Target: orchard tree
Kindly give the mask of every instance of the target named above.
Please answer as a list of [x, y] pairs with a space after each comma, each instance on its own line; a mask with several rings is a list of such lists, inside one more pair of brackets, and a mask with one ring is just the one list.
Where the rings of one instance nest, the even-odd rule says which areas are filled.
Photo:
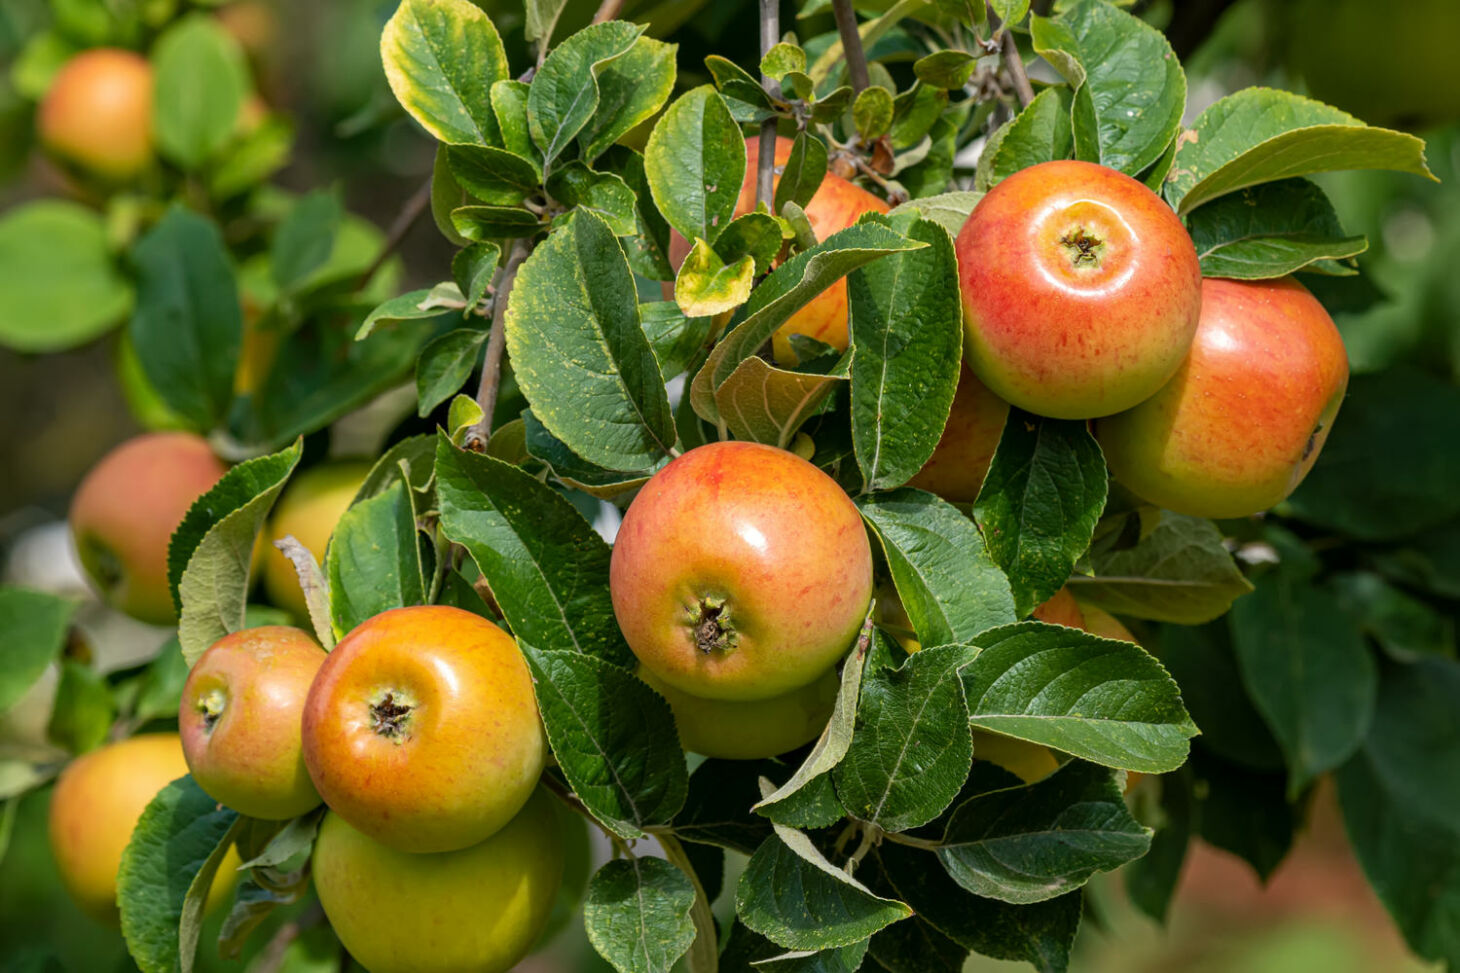
[[[598, 953], [621, 973], [787, 970], [959, 971], [970, 952], [1064, 971], [1092, 877], [1121, 868], [1134, 903], [1164, 918], [1189, 841], [1199, 835], [1270, 873], [1288, 850], [1317, 781], [1332, 773], [1359, 861], [1416, 954], [1460, 966], [1460, 822], [1454, 815], [1460, 666], [1403, 638], [1441, 618], [1437, 600], [1400, 590], [1413, 558], [1368, 571], [1364, 543], [1411, 536], [1460, 512], [1428, 498], [1398, 527], [1349, 484], [1388, 390], [1355, 381], [1355, 438], [1344, 439], [1349, 361], [1321, 297], [1355, 274], [1366, 240], [1346, 233], [1314, 173], [1384, 168], [1429, 178], [1422, 141], [1281, 89], [1246, 88], [1205, 107], [1188, 124], [1184, 69], [1163, 33], [1106, 0], [865, 4], [807, 3], [836, 30], [803, 39], [760, 3], [758, 64], [711, 55], [696, 65], [610, 0], [582, 30], [559, 31], [563, 0], [527, 0], [528, 60], [512, 60], [492, 16], [468, 0], [402, 0], [379, 41], [384, 73], [401, 108], [438, 143], [432, 177], [386, 236], [348, 215], [330, 190], [287, 198], [264, 185], [289, 152], [288, 125], [252, 104], [240, 44], [212, 16], [165, 11], [115, 29], [138, 53], [91, 51], [59, 65], [37, 116], [42, 142], [82, 200], [30, 202], [0, 220], [0, 338], [37, 352], [85, 342], [124, 320], [133, 395], [171, 435], [122, 446], [79, 489], [72, 520], [85, 568], [116, 608], [178, 628], [155, 663], [110, 681], [66, 657], [49, 737], [78, 758], [15, 767], [7, 798], [61, 775], [53, 800], [54, 850], [77, 897], [101, 915], [117, 902], [123, 936], [143, 973], [192, 969], [205, 907], [237, 880], [218, 949], [234, 957], [274, 909], [314, 895], [339, 942], [370, 970], [508, 970], [573, 915]], [[0, 706], [13, 704], [61, 654], [70, 603], [13, 587], [0, 593], [10, 650]], [[321, 465], [304, 440], [413, 375], [422, 433], [403, 426], [363, 465]], [[398, 295], [395, 246], [426, 208], [457, 252], [435, 286]], [[152, 117], [114, 139], [69, 117], [90, 89]], [[576, 878], [568, 839], [588, 824], [604, 834], [613, 860]], [[84, 809], [99, 791], [142, 788], [147, 808]], [[135, 731], [175, 715], [182, 737]], [[734, 888], [723, 888], [730, 855], [748, 859]], [[273, 609], [249, 601], [260, 571]]]

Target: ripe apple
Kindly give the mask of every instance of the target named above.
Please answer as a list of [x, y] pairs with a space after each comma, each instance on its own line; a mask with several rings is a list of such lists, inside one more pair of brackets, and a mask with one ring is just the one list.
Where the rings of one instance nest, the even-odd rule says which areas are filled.
[[308, 619], [308, 611], [294, 566], [272, 543], [292, 534], [323, 565], [328, 541], [337, 523], [351, 503], [370, 470], [370, 464], [359, 462], [331, 462], [314, 467], [301, 474], [286, 488], [271, 519], [263, 572], [264, 589], [272, 603], [291, 612], [298, 619]]
[[303, 751], [311, 779], [328, 806], [361, 832], [397, 850], [416, 853], [451, 851], [478, 843], [501, 828], [527, 801], [545, 764], [546, 746], [529, 670], [513, 638], [480, 616], [444, 605], [393, 609], [365, 621], [345, 637], [327, 657], [309, 690], [302, 721]]
[[[140, 735], [96, 749], [72, 761], [61, 774], [52, 793], [49, 814], [49, 841], [65, 888], [81, 910], [101, 922], [116, 925], [120, 918], [116, 900], [116, 875], [123, 852], [146, 806], [163, 787], [188, 773], [179, 735], [170, 733]], [[210, 909], [226, 898], [234, 885], [239, 862], [235, 852], [230, 849], [209, 892], [207, 905]]]
[[666, 684], [641, 665], [637, 674], [652, 688], [667, 700], [672, 710], [682, 746], [687, 751], [710, 757], [740, 760], [767, 758], [781, 754], [818, 738], [831, 715], [840, 684], [837, 670], [833, 667], [812, 683], [783, 695], [760, 700], [740, 701], [709, 699], [685, 693]]
[[75, 55], [59, 70], [38, 108], [37, 123], [40, 141], [49, 151], [117, 183], [135, 177], [151, 162], [153, 150], [153, 79], [150, 65], [143, 57], [131, 51], [113, 48], [94, 48]]
[[1192, 240], [1171, 208], [1140, 182], [1112, 169], [1081, 161], [1053, 161], [1025, 168], [1001, 181], [977, 203], [955, 241], [964, 314], [965, 362], [993, 393], [1028, 412], [1053, 418], [1084, 419], [1113, 414], [1136, 405], [1158, 391], [1180, 365], [1195, 333], [1201, 302], [1200, 267]]
[[954, 504], [972, 504], [976, 499], [996, 450], [1009, 413], [1009, 405], [993, 393], [968, 370], [963, 368], [944, 431], [931, 457], [907, 485], [933, 493]]
[[1046, 623], [1081, 629], [1085, 628], [1086, 619], [1074, 597], [1067, 587], [1062, 587], [1049, 599], [1035, 608], [1032, 613], [1032, 618]]
[[521, 811], [498, 831], [481, 842], [460, 850], [429, 854], [404, 853], [377, 842], [332, 812], [323, 819], [313, 853], [313, 883], [328, 921], [351, 956], [372, 973], [503, 973], [517, 964], [537, 940], [548, 919], [562, 878], [564, 853], [561, 826], [550, 798], [537, 788]]
[[328, 656], [307, 633], [289, 626], [265, 626], [237, 631], [215, 642], [194, 664], [183, 688], [178, 719], [184, 752], [195, 782], [215, 800], [249, 817], [282, 821], [303, 814], [321, 803], [303, 761], [300, 725], [305, 701], [315, 675]]
[[872, 589], [872, 561], [868, 539], [856, 506], [828, 475], [790, 452], [750, 442], [719, 442], [689, 450], [656, 474], [641, 490], [626, 512], [611, 556], [610, 585], [616, 617], [630, 647], [656, 679], [683, 692], [709, 699], [749, 701], [780, 696], [818, 680], [851, 646], [868, 610]]
[[[848, 304], [846, 282], [842, 277], [787, 320], [772, 337], [773, 355], [777, 362], [795, 364], [798, 359], [790, 345], [791, 334], [803, 334], [844, 351], [848, 345]], [[889, 206], [884, 200], [838, 176], [828, 173], [804, 210], [818, 241], [852, 225], [865, 212], [887, 213]], [[733, 215], [738, 217], [755, 210], [759, 142], [757, 137], [746, 141], [747, 167]], [[672, 231], [668, 255], [671, 266], [677, 270], [692, 248], [688, 240]], [[776, 170], [775, 184], [779, 184], [780, 172], [788, 160], [794, 143], [790, 138], [778, 137], [773, 159]]]
[[93, 467], [81, 482], [72, 501], [69, 518], [80, 562], [103, 599], [115, 609], [152, 624], [171, 624], [178, 618], [168, 584], [167, 550], [171, 536], [195, 500], [215, 484], [227, 469], [201, 437], [183, 431], [139, 435], [114, 448]]
[[1177, 375], [1151, 399], [1130, 410], [1097, 422], [1096, 433], [1114, 477], [1144, 500], [1179, 513], [1212, 518], [1243, 517], [1273, 507], [1296, 488], [1316, 460], [1336, 416], [1347, 385], [1348, 363], [1340, 334], [1321, 304], [1299, 282], [1287, 279], [1247, 282], [1209, 278], [1203, 282], [1201, 323], [1190, 353]]

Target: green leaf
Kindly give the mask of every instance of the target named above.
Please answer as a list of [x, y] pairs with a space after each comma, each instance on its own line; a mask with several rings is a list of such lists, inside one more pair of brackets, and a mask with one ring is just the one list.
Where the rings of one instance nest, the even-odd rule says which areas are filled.
[[56, 200], [41, 200], [13, 207], [0, 220], [0, 345], [25, 353], [58, 351], [79, 345], [105, 332], [131, 310], [133, 289], [114, 263], [102, 218], [91, 211], [73, 203]]
[[960, 973], [969, 957], [969, 950], [944, 935], [919, 915], [892, 925], [873, 936], [869, 942], [868, 952], [877, 965], [871, 969], [880, 968], [888, 973]]
[[1225, 613], [1234, 601], [1252, 589], [1224, 545], [1221, 532], [1208, 520], [1162, 511], [1153, 529], [1132, 547], [1121, 547], [1104, 538], [1094, 544], [1088, 554], [1088, 574], [1077, 572], [1067, 580], [1073, 592], [1082, 600], [1119, 615], [1192, 625], [1212, 620]]
[[1224, 761], [1246, 769], [1265, 772], [1283, 770], [1284, 762], [1280, 749], [1245, 691], [1226, 622], [1201, 626], [1163, 625], [1156, 632], [1155, 648], [1163, 664], [1183, 689], [1183, 701], [1202, 734], [1202, 748]]
[[[1078, 891], [1032, 905], [1015, 905], [972, 895], [954, 882], [933, 855], [885, 842], [874, 854], [873, 861], [881, 865], [891, 885], [934, 930], [965, 949], [998, 959], [1029, 963], [1042, 973], [1065, 973], [1082, 912], [1082, 897]], [[925, 968], [915, 968], [917, 973], [925, 973]]]
[[165, 786], [148, 805], [134, 829], [117, 873], [117, 891], [123, 935], [132, 958], [144, 973], [167, 973], [192, 970], [204, 901], [240, 819], [238, 813], [217, 804], [188, 775]]
[[501, 256], [501, 246], [491, 242], [473, 244], [461, 250], [452, 259], [453, 276], [464, 299], [467, 309], [475, 309], [481, 302], [496, 273]]
[[[712, 54], [705, 57], [704, 62], [715, 84], [727, 101], [737, 121], [748, 122], [771, 116], [775, 111], [769, 96], [756, 78], [735, 63], [721, 56]], [[737, 106], [749, 113], [743, 117], [737, 110]]]
[[825, 143], [809, 131], [799, 131], [793, 142], [791, 151], [776, 183], [772, 208], [772, 213], [780, 213], [788, 201], [804, 208], [819, 189], [827, 170], [828, 153]]
[[[354, 335], [355, 341], [362, 341], [372, 335], [379, 325], [405, 321], [434, 319], [440, 317], [445, 310], [462, 307], [465, 303], [459, 290], [449, 291], [438, 284], [435, 288], [415, 290], [384, 301], [369, 312]], [[495, 243], [485, 243], [478, 246], [495, 247]]]
[[918, 59], [913, 66], [915, 76], [920, 80], [941, 89], [961, 89], [969, 80], [977, 65], [977, 59], [972, 55], [962, 50], [939, 50]]
[[958, 807], [950, 819], [938, 857], [957, 883], [975, 894], [1019, 905], [1045, 901], [1083, 886], [1098, 871], [1109, 871], [1146, 854], [1152, 834], [1131, 816], [1122, 793], [1123, 780], [1107, 769], [1073, 760], [1035, 784], [978, 795]]
[[[718, 973], [854, 973], [861, 968], [870, 943], [867, 939], [844, 947], [817, 951], [799, 950], [790, 952], [737, 921], [732, 926], [724, 949], [719, 958]], [[887, 927], [890, 931], [912, 922], [908, 921]]]
[[1192, 836], [1194, 803], [1192, 775], [1185, 769], [1160, 777], [1161, 802], [1158, 813], [1160, 822], [1146, 855], [1128, 865], [1122, 873], [1127, 894], [1134, 906], [1158, 923], [1164, 925], [1180, 877]]
[[674, 823], [675, 835], [683, 841], [713, 845], [738, 851], [748, 856], [773, 832], [770, 820], [749, 812], [760, 796], [759, 779], [784, 768], [777, 760], [747, 761], [710, 758], [700, 763], [690, 775], [687, 798]]
[[184, 656], [191, 665], [216, 640], [243, 627], [254, 543], [274, 502], [302, 455], [302, 440], [281, 452], [247, 461], [230, 469], [215, 486], [196, 501], [172, 536], [168, 551], [169, 580], [181, 609], [179, 636]]
[[932, 153], [933, 146], [930, 134], [945, 113], [949, 100], [948, 92], [919, 81], [895, 97], [892, 125], [889, 135], [894, 152], [906, 154], [895, 160], [895, 171], [899, 172], [914, 165]]
[[518, 639], [550, 650], [573, 650], [624, 663], [632, 658], [615, 622], [608, 587], [609, 547], [565, 498], [516, 467], [494, 459], [454, 448], [444, 435], [438, 437], [436, 470], [442, 529], [448, 538], [467, 547]]
[[1075, 89], [1071, 118], [1076, 156], [1136, 176], [1161, 156], [1178, 132], [1186, 100], [1186, 82], [1180, 64], [1163, 34], [1137, 17], [1101, 0], [1080, 0], [1066, 6], [1057, 18], [1031, 17], [1033, 48], [1056, 68]]
[[1353, 572], [1335, 576], [1331, 583], [1337, 598], [1357, 618], [1362, 629], [1377, 641], [1389, 656], [1399, 662], [1413, 662], [1430, 655], [1456, 656], [1456, 636], [1455, 619], [1441, 608], [1386, 582], [1380, 575], [1366, 572]]
[[753, 356], [744, 360], [715, 391], [716, 408], [735, 438], [767, 443], [788, 449], [797, 431], [824, 403], [840, 382], [845, 381], [845, 375], [795, 372], [773, 366], [760, 357]]
[[1210, 199], [1250, 186], [1320, 172], [1351, 169], [1390, 169], [1434, 178], [1424, 161], [1424, 141], [1412, 135], [1365, 126], [1361, 121], [1337, 109], [1285, 91], [1251, 86], [1217, 101], [1202, 112], [1189, 132], [1182, 133], [1164, 194], [1183, 216]]
[[250, 87], [245, 59], [237, 41], [212, 17], [194, 13], [176, 22], [158, 38], [152, 50], [154, 103], [153, 126], [160, 154], [186, 170], [197, 169], [216, 155], [235, 134], [239, 112]]
[[543, 172], [543, 158], [540, 150], [532, 138], [528, 118], [529, 84], [515, 80], [503, 80], [492, 84], [490, 91], [491, 108], [498, 126], [502, 143], [506, 150], [530, 162], [538, 173]]
[[1368, 249], [1364, 236], [1346, 236], [1325, 193], [1306, 179], [1292, 179], [1251, 187], [1222, 197], [1192, 211], [1187, 223], [1201, 261], [1203, 276], [1242, 279], [1277, 278], [1306, 267], [1323, 272], [1324, 262], [1348, 259]]
[[456, 180], [450, 169], [447, 159], [448, 150], [446, 144], [438, 144], [433, 162], [430, 196], [430, 202], [433, 221], [441, 233], [452, 245], [464, 247], [472, 243], [457, 232], [451, 220], [451, 212], [470, 202], [471, 198]]
[[735, 261], [746, 255], [753, 256], [755, 273], [759, 275], [769, 272], [784, 242], [781, 233], [781, 224], [774, 218], [763, 212], [752, 212], [737, 217], [723, 230], [713, 245], [716, 253], [727, 262]]
[[340, 517], [330, 538], [327, 559], [331, 615], [335, 634], [340, 637], [373, 616], [393, 608], [425, 604], [427, 588], [427, 574], [418, 539], [412, 492], [399, 480], [383, 492], [353, 505]]
[[1375, 663], [1355, 623], [1332, 595], [1313, 585], [1310, 579], [1279, 570], [1265, 575], [1255, 592], [1235, 603], [1230, 619], [1233, 642], [1246, 691], [1282, 748], [1290, 774], [1289, 796], [1296, 796], [1314, 777], [1343, 763], [1362, 742], [1373, 711], [1377, 682]]
[[228, 200], [267, 181], [290, 161], [294, 140], [294, 125], [287, 119], [278, 115], [268, 115], [252, 129], [226, 146], [222, 157], [211, 166], [206, 176], [208, 188], [212, 196], [220, 200]]
[[600, 104], [601, 95], [598, 77], [613, 60], [626, 54], [638, 40], [644, 28], [622, 21], [614, 20], [589, 26], [569, 37], [550, 53], [532, 80], [527, 103], [527, 121], [533, 141], [542, 150], [545, 168], [553, 162], [594, 116]]
[[45, 735], [50, 741], [73, 753], [82, 753], [93, 749], [104, 742], [116, 716], [116, 710], [110, 689], [101, 674], [88, 666], [70, 659], [62, 659], [60, 675]]
[[1307, 479], [1287, 502], [1288, 511], [1303, 521], [1362, 540], [1387, 540], [1422, 534], [1460, 515], [1460, 492], [1453, 487], [1460, 479], [1460, 438], [1455, 435], [1453, 416], [1460, 415], [1460, 388], [1413, 369], [1398, 368], [1352, 378], [1342, 413]]
[[750, 859], [736, 889], [736, 915], [750, 928], [783, 947], [796, 950], [820, 950], [850, 945], [913, 913], [905, 904], [875, 895], [852, 876], [828, 862], [803, 833], [777, 826], [775, 835], [765, 841]]
[[696, 239], [692, 248], [678, 270], [674, 290], [675, 300], [683, 314], [700, 317], [712, 316], [735, 309], [748, 299], [755, 274], [755, 259], [748, 253], [727, 265], [713, 247], [703, 239]]
[[928, 197], [910, 200], [892, 209], [887, 215], [895, 217], [908, 212], [916, 212], [925, 218], [942, 225], [955, 239], [975, 206], [982, 197], [984, 193], [968, 191], [956, 191]]
[[1360, 750], [1337, 772], [1339, 795], [1347, 830], [1366, 875], [1411, 948], [1422, 958], [1454, 964], [1460, 959], [1460, 814], [1456, 784], [1460, 779], [1460, 753], [1453, 744], [1460, 732], [1453, 699], [1460, 690], [1460, 668], [1451, 660], [1432, 659], [1386, 671], [1371, 729]]
[[467, 0], [404, 0], [385, 26], [381, 39], [381, 54], [387, 80], [396, 98], [411, 116], [440, 142], [491, 146], [498, 141], [499, 131], [491, 99], [492, 85], [510, 76], [506, 55], [496, 27], [481, 9]]
[[1044, 89], [1006, 126], [1000, 129], [991, 139], [990, 149], [979, 159], [977, 185], [985, 191], [1016, 171], [1044, 162], [1070, 158], [1074, 151], [1074, 135], [1071, 121], [1072, 93], [1068, 87], [1057, 86]]
[[506, 311], [506, 341], [517, 379], [542, 424], [582, 458], [609, 469], [640, 470], [653, 466], [672, 448], [676, 438], [672, 413], [659, 369], [639, 321], [637, 297], [632, 274], [610, 227], [596, 215], [580, 210], [570, 215], [521, 265]]
[[203, 217], [175, 206], [133, 247], [132, 256], [138, 272], [138, 292], [129, 332], [147, 377], [170, 408], [199, 430], [210, 429], [225, 418], [232, 395], [233, 378], [242, 340], [243, 323], [234, 276], [218, 227]]
[[904, 831], [935, 819], [956, 798], [970, 771], [973, 747], [959, 671], [975, 654], [968, 647], [951, 645], [923, 650], [909, 657], [900, 669], [879, 669], [863, 680], [857, 726], [849, 751], [833, 772], [837, 793], [849, 813], [889, 831]]
[[644, 828], [668, 824], [684, 803], [688, 787], [684, 761], [669, 704], [629, 671], [594, 657], [571, 651], [546, 651], [521, 643], [534, 677], [535, 689], [552, 751], [575, 794], [602, 824], [624, 838], [644, 837]]
[[652, 469], [634, 472], [608, 470], [582, 459], [548, 431], [530, 410], [525, 410], [522, 415], [525, 448], [528, 454], [544, 463], [562, 483], [595, 497], [611, 499], [642, 486], [656, 470], [669, 462], [667, 455]]
[[525, 11], [524, 40], [537, 43], [540, 49], [549, 47], [553, 32], [562, 13], [567, 4], [567, 0], [526, 0]]
[[866, 141], [875, 140], [888, 133], [891, 127], [894, 108], [892, 94], [886, 89], [875, 85], [864, 89], [855, 99], [852, 106], [853, 124], [858, 134]]
[[[942, 433], [959, 379], [963, 335], [957, 264], [952, 239], [940, 224], [922, 218], [911, 221], [906, 238], [929, 245], [922, 249], [895, 254], [852, 272], [848, 278], [849, 324], [853, 354], [851, 369], [852, 434], [856, 457], [868, 490], [892, 488], [906, 482], [926, 464]], [[871, 215], [866, 219], [893, 227], [892, 218]]]
[[452, 210], [450, 214], [452, 226], [462, 238], [475, 242], [530, 237], [546, 229], [546, 225], [532, 212], [524, 208], [483, 205], [466, 205]]
[[970, 641], [984, 650], [962, 671], [971, 723], [977, 728], [1048, 746], [1100, 765], [1159, 774], [1178, 768], [1186, 760], [1190, 738], [1198, 732], [1183, 706], [1179, 689], [1161, 664], [1134, 643], [1106, 640], [1068, 627], [1025, 622], [986, 632]]
[[456, 182], [474, 197], [487, 203], [499, 206], [515, 206], [539, 187], [543, 179], [534, 162], [510, 151], [492, 146], [466, 145], [445, 145], [446, 162]]
[[341, 202], [337, 194], [326, 189], [304, 195], [291, 208], [275, 232], [270, 252], [270, 267], [274, 283], [281, 292], [288, 292], [309, 279], [311, 275], [326, 263], [332, 253], [343, 214]]
[[608, 155], [608, 161], [634, 193], [636, 198], [635, 207], [636, 232], [620, 241], [634, 272], [651, 280], [665, 281], [674, 279], [675, 274], [669, 263], [670, 228], [653, 203], [642, 156], [627, 147], [615, 146]]
[[1030, 5], [1029, 0], [989, 0], [989, 5], [1005, 27], [1016, 27], [1028, 12]]
[[888, 254], [925, 247], [924, 243], [912, 241], [878, 223], [861, 223], [841, 231], [780, 265], [753, 293], [745, 308], [746, 317], [721, 340], [693, 381], [691, 392], [696, 413], [710, 422], [719, 420], [713, 393], [741, 363], [754, 354], [788, 318], [840, 278], [859, 267]]
[[4, 584], [0, 589], [0, 632], [5, 633], [4, 665], [0, 667], [0, 713], [6, 711], [22, 697], [60, 655], [65, 646], [71, 619], [77, 606], [74, 601], [48, 593]]
[[1087, 549], [1106, 500], [1109, 479], [1100, 449], [1084, 422], [1038, 418], [1016, 409], [1011, 412], [973, 511], [994, 559], [1009, 577], [1020, 618], [1064, 586], [1078, 557]]
[[805, 72], [807, 64], [806, 52], [798, 45], [782, 41], [774, 44], [763, 55], [759, 64], [761, 72], [776, 82], [780, 82], [790, 72]]
[[620, 973], [667, 973], [695, 940], [695, 927], [690, 914], [696, 897], [692, 882], [681, 870], [662, 858], [635, 857], [606, 863], [591, 879], [583, 905], [584, 924], [590, 943]]
[[460, 391], [474, 370], [480, 355], [480, 348], [488, 336], [487, 332], [475, 329], [456, 329], [438, 337], [426, 345], [417, 361], [416, 379], [418, 404], [417, 413], [422, 418], [428, 415], [439, 405]]
[[610, 61], [597, 71], [599, 96], [597, 108], [577, 136], [585, 162], [591, 162], [605, 152], [619, 139], [660, 110], [671, 95], [675, 82], [677, 45], [641, 36], [625, 54]]
[[580, 207], [591, 211], [607, 222], [616, 236], [628, 236], [637, 232], [636, 209], [636, 198], [632, 189], [619, 177], [611, 173], [592, 171], [581, 163], [571, 163], [555, 170], [548, 181], [547, 190], [555, 199], [569, 207]]
[[647, 142], [644, 156], [646, 177], [655, 204], [668, 222], [689, 241], [698, 238], [713, 242], [722, 228], [731, 221], [745, 173], [746, 155], [743, 135], [722, 98], [712, 86], [699, 86], [679, 97], [658, 120]]

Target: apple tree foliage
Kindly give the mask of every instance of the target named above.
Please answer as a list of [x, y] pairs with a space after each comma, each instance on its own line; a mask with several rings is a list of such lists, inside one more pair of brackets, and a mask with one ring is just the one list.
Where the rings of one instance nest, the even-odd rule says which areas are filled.
[[[1427, 176], [1423, 142], [1279, 89], [1249, 88], [1212, 103], [1186, 125], [1187, 79], [1162, 33], [1105, 0], [1071, 0], [1042, 17], [1021, 3], [954, 0], [883, 4], [859, 23], [871, 84], [856, 90], [839, 35], [785, 36], [751, 66], [713, 55], [691, 66], [673, 44], [624, 19], [557, 36], [562, 0], [526, 0], [537, 63], [511, 63], [493, 18], [468, 0], [402, 0], [380, 38], [384, 71], [399, 105], [439, 144], [428, 199], [437, 227], [459, 250], [435, 286], [402, 294], [379, 235], [326, 190], [289, 197], [260, 185], [288, 157], [290, 130], [280, 118], [240, 135], [235, 122], [249, 82], [230, 39], [199, 15], [171, 23], [153, 47], [159, 89], [187, 86], [193, 97], [158, 106], [158, 206], [115, 198], [106, 214], [51, 199], [17, 207], [0, 219], [0, 342], [27, 352], [72, 347], [125, 320], [128, 354], [160, 422], [208, 434], [234, 465], [172, 537], [169, 579], [182, 612], [176, 641], [150, 666], [111, 684], [67, 660], [51, 735], [74, 751], [169, 712], [186, 666], [218, 637], [266, 617], [248, 603], [252, 548], [275, 499], [305, 458], [301, 440], [414, 376], [418, 411], [436, 430], [391, 441], [335, 532], [323, 564], [294, 551], [313, 626], [326, 647], [370, 615], [398, 605], [451, 604], [485, 615], [514, 633], [532, 669], [561, 792], [612, 839], [620, 854], [567, 896], [598, 952], [621, 973], [787, 970], [958, 971], [970, 951], [1064, 971], [1092, 876], [1119, 869], [1140, 908], [1164, 917], [1189, 840], [1199, 836], [1270, 874], [1289, 848], [1317, 780], [1332, 774], [1359, 861], [1415, 953], [1460, 967], [1460, 671], [1444, 600], [1460, 597], [1457, 519], [1456, 390], [1420, 376], [1360, 375], [1311, 480], [1271, 518], [1215, 523], [1147, 507], [1112, 484], [1086, 424], [1012, 413], [977, 502], [963, 508], [906, 485], [938, 443], [960, 373], [960, 312], [952, 238], [984, 191], [1016, 170], [1054, 158], [1096, 161], [1146, 182], [1185, 220], [1207, 275], [1259, 280], [1300, 272], [1316, 289], [1354, 275], [1367, 240], [1344, 231], [1314, 173], [1376, 167]], [[681, 451], [731, 436], [795, 450], [843, 484], [865, 518], [885, 591], [895, 591], [922, 651], [905, 653], [876, 607], [843, 661], [836, 711], [821, 738], [804, 750], [756, 762], [684, 759], [668, 705], [637, 678], [608, 596], [609, 545], [591, 525]], [[304, 897], [317, 812], [289, 823], [256, 822], [217, 807], [186, 777], [162, 790], [144, 816], [119, 875], [124, 933], [145, 973], [192, 969], [204, 894], [230, 843], [247, 868], [218, 945], [231, 955], [275, 906]], [[0, 708], [14, 701], [60, 651], [71, 609], [46, 595], [4, 588], [0, 609], [10, 657], [0, 676]], [[768, 360], [767, 340], [798, 309], [842, 277], [850, 295], [850, 350], [801, 343], [796, 367]], [[802, 208], [838, 166], [896, 205], [818, 240]], [[749, 137], [769, 118], [796, 141], [773, 199], [736, 217]], [[1134, 621], [1146, 648], [1028, 619], [1032, 609], [1067, 584], [1082, 600]], [[1060, 769], [1030, 785], [980, 758], [973, 729], [1051, 748]], [[1015, 100], [998, 52], [1005, 33], [1047, 66], [1028, 105]], [[748, 857], [725, 925], [709, 911], [730, 853]], [[5, 765], [7, 799], [47, 779], [50, 769]], [[502, 381], [493, 416], [475, 394], [483, 367]], [[668, 257], [671, 230], [693, 244], [677, 272]], [[112, 250], [118, 225], [130, 229], [123, 261]], [[1149, 775], [1126, 797], [1127, 773]]]

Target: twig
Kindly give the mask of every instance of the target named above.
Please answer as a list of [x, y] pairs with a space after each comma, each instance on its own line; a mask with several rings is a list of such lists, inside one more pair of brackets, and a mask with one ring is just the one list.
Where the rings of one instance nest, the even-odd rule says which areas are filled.
[[593, 18], [592, 23], [597, 24], [616, 19], [620, 12], [625, 0], [602, 0]]
[[851, 0], [832, 0], [832, 6], [854, 95], [859, 94], [871, 85], [867, 62]]
[[366, 287], [375, 275], [400, 245], [416, 221], [427, 209], [431, 200], [432, 179], [428, 178], [424, 183], [405, 203], [388, 230], [387, 237], [375, 259], [362, 274], [357, 284], [357, 290]]
[[943, 847], [941, 843], [936, 841], [914, 837], [905, 833], [889, 832], [884, 832], [881, 837], [890, 842], [924, 850], [936, 851]]
[[1023, 60], [1011, 31], [1005, 27], [1003, 34], [1001, 56], [1022, 107], [1027, 107], [1034, 99], [1034, 93], [1026, 72]]
[[867, 853], [879, 842], [882, 835], [882, 829], [871, 822], [860, 822], [860, 840], [858, 846], [845, 864], [844, 870], [848, 875], [852, 875]]
[[[763, 203], [770, 209], [774, 198], [774, 179], [773, 172], [777, 130], [777, 119], [774, 115], [762, 121], [759, 132], [756, 191], [756, 205]], [[760, 0], [760, 50], [763, 57], [779, 40], [780, 29], [778, 0]], [[773, 100], [780, 97], [779, 85], [762, 73], [761, 84]]]
[[505, 333], [504, 318], [509, 296], [520, 266], [528, 254], [530, 247], [526, 239], [518, 239], [512, 246], [507, 263], [498, 274], [493, 290], [493, 305], [492, 321], [476, 399], [482, 411], [482, 417], [465, 435], [464, 442], [465, 448], [478, 452], [484, 452], [490, 437], [493, 416], [500, 383], [501, 364], [505, 346]]

